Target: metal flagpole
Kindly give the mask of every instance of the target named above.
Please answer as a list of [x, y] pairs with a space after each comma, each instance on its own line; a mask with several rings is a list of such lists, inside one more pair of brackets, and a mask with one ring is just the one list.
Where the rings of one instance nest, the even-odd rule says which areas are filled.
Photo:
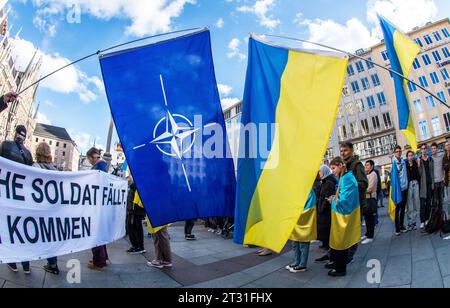
[[391, 73], [400, 77], [409, 82], [430, 95], [437, 100], [443, 105], [450, 109], [450, 106], [439, 97], [420, 85], [416, 82], [401, 74], [389, 68], [360, 56], [337, 48], [329, 46], [319, 43], [313, 42], [306, 40], [294, 38], [286, 36], [269, 34], [264, 34], [264, 36], [278, 38], [291, 40], [300, 42], [307, 43], [321, 47], [336, 51], [337, 52], [345, 54], [352, 57], [355, 57], [364, 61], [372, 64]]

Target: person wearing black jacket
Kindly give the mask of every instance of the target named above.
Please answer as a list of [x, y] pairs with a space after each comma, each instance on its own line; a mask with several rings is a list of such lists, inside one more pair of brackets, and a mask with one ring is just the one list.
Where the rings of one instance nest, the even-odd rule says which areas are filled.
[[[26, 139], [27, 135], [27, 131], [25, 127], [21, 125], [16, 127], [14, 141], [7, 141], [3, 142], [0, 146], [0, 156], [6, 159], [13, 161], [17, 163], [22, 164], [29, 166], [33, 166], [33, 158], [31, 152], [25, 147], [24, 143]], [[23, 262], [22, 264], [25, 274], [30, 275], [30, 262]], [[18, 272], [17, 265], [15, 264], [8, 264], [8, 267], [14, 272]]]
[[[338, 183], [336, 178], [329, 167], [324, 165], [320, 169], [321, 187], [317, 205], [318, 225], [318, 240], [323, 243], [323, 248], [329, 250], [330, 246], [331, 221], [332, 221], [331, 205], [329, 201], [329, 198], [335, 195], [337, 189]], [[330, 254], [328, 253], [321, 258], [317, 259], [316, 262], [323, 262], [330, 261]]]
[[408, 189], [407, 210], [408, 226], [408, 230], [411, 231], [417, 230], [417, 220], [418, 214], [420, 210], [420, 188], [419, 184], [421, 181], [420, 173], [418, 164], [415, 158], [415, 153], [412, 151], [408, 151], [407, 156], [407, 164]]
[[[363, 213], [366, 206], [366, 194], [369, 184], [364, 165], [363, 165], [359, 159], [359, 157], [354, 155], [354, 146], [350, 141], [345, 143], [341, 144], [340, 150], [342, 158], [346, 164], [347, 170], [352, 172], [358, 182], [358, 186], [360, 201], [362, 211]], [[355, 255], [358, 249], [358, 245], [356, 245], [349, 250], [349, 258], [348, 262], [352, 264]]]
[[12, 103], [17, 99], [18, 95], [18, 94], [14, 92], [10, 92], [1, 97], [0, 98], [0, 113], [7, 109], [8, 108], [8, 104]]
[[146, 214], [145, 209], [139, 206], [134, 202], [137, 189], [135, 184], [131, 176], [128, 178], [129, 182], [129, 189], [127, 201], [127, 230], [130, 242], [132, 246], [126, 253], [133, 254], [142, 254], [146, 252], [144, 245], [144, 235], [142, 222], [145, 218]]

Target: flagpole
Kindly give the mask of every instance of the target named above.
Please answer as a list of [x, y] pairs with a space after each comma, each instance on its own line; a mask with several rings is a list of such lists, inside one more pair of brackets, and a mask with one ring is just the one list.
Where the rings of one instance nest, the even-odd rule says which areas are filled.
[[430, 95], [437, 100], [443, 105], [450, 109], [449, 105], [436, 95], [431, 92], [427, 89], [420, 85], [418, 83], [391, 69], [375, 62], [367, 59], [356, 54], [351, 53], [334, 47], [329, 46], [319, 43], [313, 42], [306, 40], [294, 38], [286, 36], [270, 34], [264, 34], [265, 36], [278, 38], [291, 40], [300, 42], [307, 43], [332, 50], [337, 52], [346, 54], [346, 55], [360, 59], [366, 62], [385, 70], [389, 71], [389, 72], [398, 76], [405, 80], [406, 80], [413, 84], [417, 87]]
[[185, 32], [196, 31], [202, 31], [208, 28], [204, 27], [202, 28], [196, 28], [181, 30], [165, 33], [159, 34], [138, 39], [123, 43], [101, 50], [95, 52], [83, 57], [68, 64], [57, 69], [42, 77], [35, 82], [25, 88], [18, 93], [19, 95], [23, 93], [37, 84], [57, 73], [69, 67], [79, 63], [86, 60], [90, 58], [115, 49], [136, 43], [150, 39], [168, 35], [171, 35]]

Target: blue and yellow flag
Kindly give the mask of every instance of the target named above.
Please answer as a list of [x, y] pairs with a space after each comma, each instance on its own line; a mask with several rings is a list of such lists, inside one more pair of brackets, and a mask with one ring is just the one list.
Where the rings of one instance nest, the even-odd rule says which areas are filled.
[[309, 243], [313, 241], [317, 240], [317, 232], [318, 234], [317, 225], [317, 199], [316, 195], [314, 191], [312, 191], [309, 196], [307, 203], [303, 212], [301, 215], [299, 220], [293, 231], [292, 235], [290, 236], [290, 240], [303, 243]]
[[[339, 105], [348, 62], [347, 58], [333, 54], [322, 54], [288, 49], [264, 43], [258, 39], [251, 37], [249, 41], [249, 58], [243, 106], [242, 124], [248, 129], [241, 134], [238, 173], [237, 202], [235, 220], [235, 243], [252, 244], [279, 252], [284, 248], [302, 213], [328, 145]], [[259, 134], [247, 134], [251, 127], [260, 128]], [[268, 158], [262, 152], [255, 155], [256, 150], [262, 148], [269, 152]], [[270, 133], [264, 131], [263, 127], [272, 127]]]
[[402, 202], [403, 201], [401, 184], [400, 179], [399, 173], [395, 162], [393, 161], [391, 173], [391, 188], [389, 200], [389, 207], [388, 209], [390, 217], [393, 221], [395, 221], [396, 213], [396, 206]]
[[[391, 65], [392, 70], [406, 77], [410, 76], [414, 61], [421, 50], [420, 46], [403, 34], [384, 18], [379, 16]], [[410, 99], [408, 91], [408, 81], [401, 77], [393, 74], [399, 119], [399, 128], [403, 133], [414, 151], [417, 151], [418, 146], [414, 121], [412, 116]]]
[[348, 249], [352, 247], [361, 241], [361, 214], [359, 193], [357, 180], [352, 172], [349, 172], [340, 179], [338, 193], [332, 204], [332, 223], [331, 230], [330, 247], [340, 251]]

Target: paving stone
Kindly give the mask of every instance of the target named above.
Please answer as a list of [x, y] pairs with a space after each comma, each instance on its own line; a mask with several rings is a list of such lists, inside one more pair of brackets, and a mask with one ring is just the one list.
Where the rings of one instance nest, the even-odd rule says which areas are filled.
[[449, 289], [450, 287], [450, 276], [448, 276], [443, 279], [444, 287], [445, 288]]
[[382, 278], [381, 286], [382, 288], [393, 287], [401, 286], [411, 284], [412, 276], [412, 266], [411, 255], [405, 255], [403, 256], [399, 256], [389, 257], [387, 265]]
[[18, 267], [20, 271], [18, 273], [14, 273], [5, 265], [0, 265], [0, 276], [2, 280], [6, 280], [7, 283], [9, 283], [8, 285], [14, 284], [30, 288], [42, 288], [44, 284], [45, 273], [42, 269], [38, 269], [32, 268], [31, 275], [26, 275], [22, 272], [20, 264]]
[[449, 246], [445, 246], [436, 250], [436, 254], [439, 264], [442, 275], [444, 277], [450, 276], [450, 248]]
[[413, 263], [412, 284], [411, 283], [412, 288], [443, 288], [443, 281], [440, 270], [437, 260], [434, 257], [427, 260], [418, 261]]

